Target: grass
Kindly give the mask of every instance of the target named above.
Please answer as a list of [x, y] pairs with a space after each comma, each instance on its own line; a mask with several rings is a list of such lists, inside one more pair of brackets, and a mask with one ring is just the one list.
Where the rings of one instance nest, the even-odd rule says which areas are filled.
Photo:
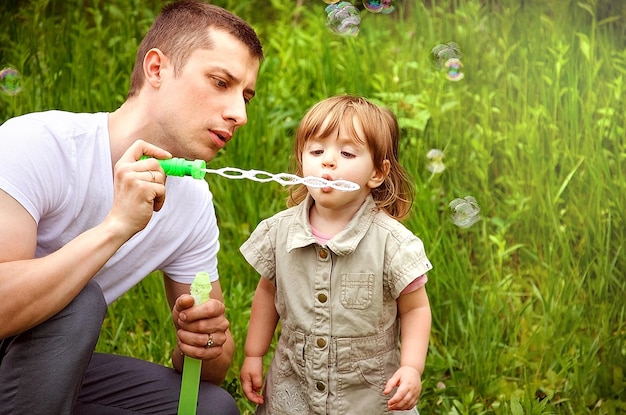
[[[324, 26], [324, 2], [309, 0], [296, 7], [288, 2], [219, 1], [252, 23], [261, 35], [267, 57], [262, 67], [256, 96], [249, 108], [249, 124], [214, 162], [213, 167], [232, 166], [280, 172], [290, 169], [294, 128], [308, 107], [328, 95], [347, 92], [365, 95], [394, 109], [403, 128], [402, 161], [414, 177], [418, 197], [406, 225], [423, 239], [434, 266], [428, 285], [434, 321], [420, 410], [435, 414], [614, 414], [626, 412], [626, 284], [623, 278], [626, 272], [626, 162], [625, 105], [626, 49], [624, 41], [625, 8], [596, 0], [539, 2], [450, 0], [401, 2], [392, 16], [364, 14], [359, 35], [353, 39], [334, 36]], [[0, 97], [0, 121], [25, 112], [56, 108], [78, 111], [112, 111], [123, 101], [137, 44], [162, 2], [92, 1], [88, 3], [35, 0], [22, 4], [8, 2], [0, 6], [4, 24], [0, 32], [0, 67], [12, 66], [24, 74], [21, 94]], [[214, 176], [208, 178], [214, 194], [221, 231], [220, 274], [237, 349], [228, 380], [230, 392], [239, 394], [238, 377], [252, 296], [258, 278], [239, 256], [238, 247], [260, 220], [283, 208], [286, 194], [280, 185], [228, 180]], [[111, 306], [97, 349], [121, 353], [167, 364], [174, 339], [159, 272], [154, 274]], [[465, 79], [451, 83], [431, 64], [430, 51], [435, 45], [455, 40], [462, 48]], [[449, 201], [471, 194], [480, 204], [482, 220], [468, 229], [457, 228], [450, 219]], [[444, 151], [445, 172], [433, 175], [426, 168], [426, 152], [434, 147]], [[237, 399], [244, 414], [254, 409], [245, 399]]]

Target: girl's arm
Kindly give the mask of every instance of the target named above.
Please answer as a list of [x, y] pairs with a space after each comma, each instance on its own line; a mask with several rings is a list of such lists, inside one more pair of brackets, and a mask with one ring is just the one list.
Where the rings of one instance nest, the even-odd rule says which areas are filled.
[[387, 404], [391, 410], [409, 410], [415, 406], [421, 392], [421, 376], [424, 370], [429, 341], [431, 325], [431, 311], [425, 286], [415, 291], [400, 295], [397, 301], [400, 320], [401, 339], [400, 362], [400, 367], [387, 383], [383, 392], [388, 395], [394, 387], [398, 387], [397, 391]]
[[401, 341], [401, 351], [400, 366], [413, 366], [421, 375], [424, 371], [425, 363], [429, 342], [432, 316], [428, 298], [425, 287], [423, 287], [415, 291], [401, 295], [398, 299], [398, 310], [400, 317]]
[[263, 381], [263, 357], [267, 352], [271, 343], [279, 317], [274, 304], [275, 288], [272, 282], [265, 278], [261, 278], [254, 295], [248, 331], [245, 346], [245, 358], [241, 370], [240, 376], [244, 393], [248, 399], [258, 404], [263, 403], [263, 399], [260, 393]]

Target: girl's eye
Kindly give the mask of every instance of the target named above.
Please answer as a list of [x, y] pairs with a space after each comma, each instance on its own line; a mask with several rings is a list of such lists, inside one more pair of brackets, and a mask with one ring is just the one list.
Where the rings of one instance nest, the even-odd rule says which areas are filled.
[[321, 155], [323, 154], [323, 150], [319, 149], [315, 150], [311, 150], [311, 154], [314, 155]]
[[350, 158], [356, 157], [355, 156], [355, 155], [351, 153], [346, 151], [342, 151], [341, 153], [343, 157]]

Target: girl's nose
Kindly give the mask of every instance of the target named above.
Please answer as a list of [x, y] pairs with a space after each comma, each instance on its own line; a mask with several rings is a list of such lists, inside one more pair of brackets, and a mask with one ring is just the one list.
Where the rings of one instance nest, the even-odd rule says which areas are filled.
[[335, 166], [335, 162], [334, 157], [333, 157], [328, 153], [330, 152], [325, 152], [324, 154], [324, 158], [322, 162], [323, 167], [328, 168], [334, 168]]

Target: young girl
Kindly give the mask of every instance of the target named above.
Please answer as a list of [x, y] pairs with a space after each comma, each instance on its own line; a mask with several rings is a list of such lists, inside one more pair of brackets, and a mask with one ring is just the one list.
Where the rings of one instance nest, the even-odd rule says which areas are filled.
[[[399, 128], [394, 114], [360, 97], [337, 96], [322, 101], [310, 109], [301, 122], [296, 137], [297, 175], [348, 180], [361, 186], [358, 191], [342, 191], [331, 188], [297, 188], [287, 201], [290, 208], [261, 222], [241, 248], [244, 258], [262, 275], [254, 296], [241, 377], [244, 392], [249, 400], [258, 404], [257, 414], [389, 414], [393, 411], [414, 409], [419, 397], [431, 325], [431, 312], [425, 288], [426, 274], [432, 267], [424, 251], [423, 243], [398, 221], [408, 214], [413, 198], [413, 191], [405, 171], [398, 162]], [[263, 356], [268, 352], [279, 318], [281, 322], [279, 341], [263, 387]]]

